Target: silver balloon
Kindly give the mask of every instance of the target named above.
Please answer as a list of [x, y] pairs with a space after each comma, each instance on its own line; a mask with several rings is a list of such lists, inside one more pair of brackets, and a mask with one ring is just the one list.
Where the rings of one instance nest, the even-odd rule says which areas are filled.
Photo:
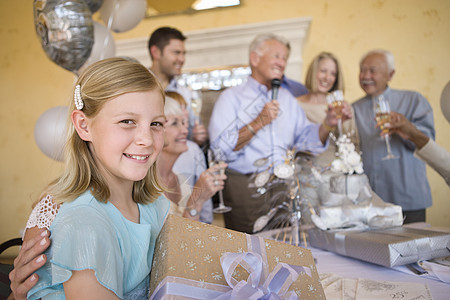
[[103, 0], [84, 0], [87, 4], [91, 12], [93, 13], [99, 10], [103, 3]]
[[450, 124], [450, 81], [449, 81], [444, 88], [441, 95], [440, 104], [442, 112], [445, 117]]
[[83, 65], [90, 55], [94, 41], [92, 15], [87, 3], [83, 0], [34, 0], [34, 18], [36, 31], [41, 41], [41, 44], [45, 52], [50, 59], [63, 68], [73, 72], [77, 70]]

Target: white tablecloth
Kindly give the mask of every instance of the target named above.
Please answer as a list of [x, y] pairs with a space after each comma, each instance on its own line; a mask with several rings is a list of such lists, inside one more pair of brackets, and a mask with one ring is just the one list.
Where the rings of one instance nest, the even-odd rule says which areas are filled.
[[412, 275], [389, 268], [373, 264], [348, 257], [343, 256], [330, 252], [319, 249], [309, 247], [316, 260], [317, 268], [320, 273], [334, 273], [342, 277], [355, 279], [362, 278], [395, 282], [416, 282], [428, 285], [434, 300], [446, 300], [450, 299], [450, 284], [447, 284], [440, 281], [428, 279], [418, 275]]

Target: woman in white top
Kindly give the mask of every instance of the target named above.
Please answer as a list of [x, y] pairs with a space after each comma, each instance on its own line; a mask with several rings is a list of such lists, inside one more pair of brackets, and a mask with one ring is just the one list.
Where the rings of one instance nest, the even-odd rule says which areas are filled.
[[188, 150], [187, 143], [187, 121], [179, 103], [170, 97], [166, 96], [165, 113], [167, 120], [165, 127], [165, 141], [166, 145], [161, 152], [157, 162], [158, 172], [163, 183], [168, 190], [165, 195], [171, 202], [170, 213], [193, 219], [198, 220], [200, 212], [204, 203], [210, 199], [216, 192], [223, 189], [226, 175], [219, 173], [220, 169], [226, 167], [225, 163], [218, 164], [211, 167], [201, 174], [193, 187], [188, 184], [188, 179], [181, 174], [177, 175], [173, 170], [173, 166], [180, 155]]

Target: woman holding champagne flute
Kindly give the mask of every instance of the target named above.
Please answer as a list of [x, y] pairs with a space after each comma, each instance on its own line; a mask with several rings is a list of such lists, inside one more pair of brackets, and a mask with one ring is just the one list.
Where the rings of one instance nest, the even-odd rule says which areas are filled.
[[168, 191], [163, 194], [171, 201], [170, 213], [199, 221], [199, 215], [204, 203], [210, 199], [215, 193], [223, 189], [226, 175], [219, 171], [228, 165], [224, 163], [217, 164], [202, 172], [193, 187], [188, 184], [188, 178], [186, 178], [180, 173], [176, 174], [173, 170], [173, 166], [180, 155], [188, 150], [187, 141], [187, 136], [188, 132], [187, 125], [187, 119], [181, 108], [180, 104], [175, 100], [167, 96], [164, 109], [167, 120], [165, 127], [165, 146], [161, 152], [157, 162], [158, 173], [161, 179]]
[[[344, 82], [341, 68], [338, 60], [332, 53], [326, 52], [322, 52], [314, 58], [309, 67], [306, 76], [305, 85], [309, 93], [296, 98], [302, 107], [310, 121], [317, 123], [322, 123], [325, 118], [328, 104], [332, 106], [336, 114], [342, 114], [342, 110], [351, 111], [351, 107], [347, 102], [343, 101]], [[327, 150], [317, 157], [315, 162], [322, 167], [328, 166], [335, 158], [336, 146], [330, 139], [330, 144]], [[351, 135], [352, 140], [358, 148], [357, 131], [354, 119], [346, 120], [342, 125], [342, 132]], [[334, 134], [337, 138], [340, 130], [335, 128]], [[331, 101], [327, 101], [327, 95], [329, 100], [331, 95]]]

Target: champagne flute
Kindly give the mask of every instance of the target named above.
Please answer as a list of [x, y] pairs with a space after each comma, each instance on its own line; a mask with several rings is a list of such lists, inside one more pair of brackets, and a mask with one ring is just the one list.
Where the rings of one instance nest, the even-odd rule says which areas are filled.
[[202, 106], [202, 100], [200, 95], [199, 94], [200, 92], [195, 90], [193, 92], [192, 90], [191, 106], [192, 110], [197, 121], [200, 123], [200, 117]]
[[[223, 194], [222, 190], [218, 190], [219, 200], [219, 206], [213, 209], [213, 213], [226, 213], [232, 210], [232, 208], [224, 205]], [[223, 162], [223, 160], [216, 160], [214, 153], [211, 148], [208, 151], [208, 155], [209, 167], [211, 167], [215, 165], [216, 164]], [[221, 168], [219, 172], [220, 175], [223, 175], [225, 173], [225, 169]]]
[[339, 136], [343, 135], [342, 134], [342, 117], [343, 113], [342, 113], [344, 97], [343, 95], [343, 91], [339, 90], [335, 90], [327, 96], [327, 100], [329, 104], [331, 104], [336, 114], [336, 116], [338, 120], [338, 126]]
[[[220, 190], [218, 191], [219, 195], [219, 206], [213, 209], [213, 212], [216, 213], [226, 213], [232, 210], [232, 208], [224, 205], [223, 194], [222, 190]], [[219, 172], [220, 172], [220, 175], [222, 175], [225, 173], [225, 169], [223, 168], [221, 168]], [[222, 161], [217, 162], [220, 164]]]
[[386, 160], [398, 158], [398, 156], [396, 156], [392, 153], [391, 149], [389, 132], [390, 118], [390, 109], [389, 102], [385, 99], [383, 95], [380, 95], [376, 101], [375, 112], [376, 116], [375, 118], [379, 126], [386, 144], [387, 151], [387, 155], [381, 159]]

